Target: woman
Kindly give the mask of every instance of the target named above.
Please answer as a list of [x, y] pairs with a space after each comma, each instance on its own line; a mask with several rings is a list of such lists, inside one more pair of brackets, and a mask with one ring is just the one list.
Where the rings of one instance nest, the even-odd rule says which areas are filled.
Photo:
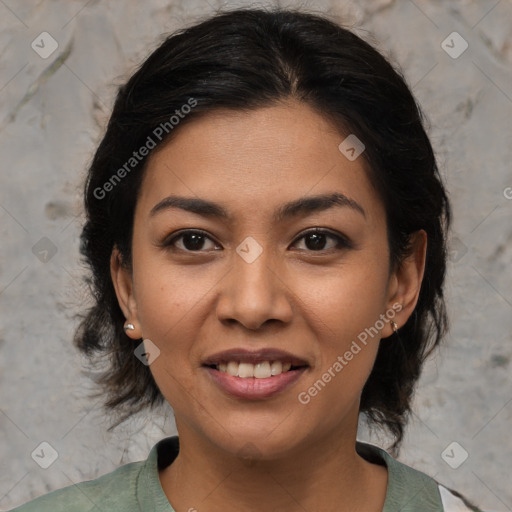
[[376, 50], [349, 31], [324, 18], [295, 11], [246, 9], [225, 12], [168, 38], [119, 91], [108, 128], [91, 165], [85, 190], [86, 223], [82, 235], [82, 251], [92, 269], [95, 304], [84, 318], [76, 335], [77, 347], [110, 363], [102, 381], [107, 393], [106, 407], [121, 412], [121, 421], [142, 408], [167, 401], [174, 410], [178, 435], [155, 444], [146, 461], [128, 464], [101, 478], [55, 491], [15, 510], [22, 512], [106, 510], [191, 512], [279, 510], [293, 511], [447, 511], [480, 509], [426, 475], [400, 463], [380, 448], [356, 441], [359, 414], [363, 414], [372, 426], [385, 428], [396, 439], [391, 451], [396, 455], [411, 408], [411, 397], [425, 360], [448, 330], [443, 294], [450, 207], [418, 107], [403, 79]]

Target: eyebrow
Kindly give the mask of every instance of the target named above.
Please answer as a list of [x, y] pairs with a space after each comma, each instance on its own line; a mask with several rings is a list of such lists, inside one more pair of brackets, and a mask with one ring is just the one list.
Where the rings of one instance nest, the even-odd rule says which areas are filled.
[[[300, 198], [284, 204], [277, 208], [273, 215], [273, 222], [278, 223], [295, 217], [302, 216], [330, 209], [334, 207], [347, 207], [360, 213], [366, 220], [366, 213], [362, 206], [354, 200], [341, 193], [333, 193], [331, 194], [317, 195]], [[149, 215], [152, 217], [158, 213], [172, 208], [176, 208], [209, 218], [216, 218], [226, 220], [230, 220], [231, 217], [229, 213], [222, 205], [205, 199], [172, 195], [163, 199], [152, 208]]]

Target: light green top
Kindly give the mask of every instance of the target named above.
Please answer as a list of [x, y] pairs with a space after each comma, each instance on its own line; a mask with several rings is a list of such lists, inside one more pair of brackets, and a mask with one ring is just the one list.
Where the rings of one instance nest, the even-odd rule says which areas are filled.
[[[69, 486], [42, 496], [12, 510], [12, 512], [175, 512], [162, 489], [159, 478], [159, 468], [167, 467], [177, 456], [179, 449], [179, 440], [177, 436], [163, 439], [153, 446], [146, 460], [123, 465], [114, 471], [96, 479]], [[369, 461], [387, 466], [388, 472], [388, 484], [383, 512], [440, 512], [472, 510], [464, 507], [463, 503], [429, 476], [393, 459], [387, 452], [373, 445], [357, 442], [356, 448], [359, 454]]]

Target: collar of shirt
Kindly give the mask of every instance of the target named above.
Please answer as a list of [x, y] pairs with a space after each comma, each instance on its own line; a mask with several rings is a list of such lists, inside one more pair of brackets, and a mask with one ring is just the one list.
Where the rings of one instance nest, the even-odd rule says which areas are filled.
[[[422, 504], [422, 512], [443, 512], [437, 482], [425, 474], [401, 463], [393, 458], [384, 450], [376, 446], [361, 442], [356, 442], [356, 451], [367, 461], [387, 466], [388, 472], [388, 481], [386, 497], [383, 512], [393, 512], [397, 510], [404, 512], [416, 512], [418, 504]], [[136, 494], [140, 509], [149, 512], [175, 512], [168, 500], [161, 486], [158, 471], [172, 463], [178, 455], [179, 449], [179, 439], [176, 435], [163, 439], [153, 446], [136, 480]], [[200, 504], [195, 504], [195, 509], [200, 510]], [[193, 503], [190, 509], [194, 509]]]

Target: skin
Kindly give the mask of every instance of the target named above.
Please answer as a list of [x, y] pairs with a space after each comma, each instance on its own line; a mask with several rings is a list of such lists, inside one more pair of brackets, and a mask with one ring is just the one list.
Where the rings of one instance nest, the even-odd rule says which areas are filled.
[[[371, 326], [396, 303], [403, 307], [393, 319], [401, 327], [415, 308], [424, 271], [426, 244], [425, 231], [417, 232], [411, 253], [398, 270], [390, 274], [384, 206], [368, 179], [363, 156], [349, 162], [337, 148], [345, 136], [306, 104], [289, 102], [248, 112], [217, 110], [180, 127], [173, 139], [151, 156], [140, 192], [134, 219], [132, 270], [123, 267], [116, 249], [111, 256], [111, 273], [121, 309], [136, 329], [127, 333], [135, 340], [150, 339], [162, 352], [149, 367], [159, 387], [173, 409], [180, 438], [180, 452], [175, 462], [160, 472], [161, 486], [177, 512], [196, 509], [200, 512], [252, 510], [323, 511], [382, 511], [386, 493], [387, 470], [360, 457], [355, 450], [360, 395], [375, 360], [378, 347], [393, 332], [389, 322], [307, 405], [297, 401], [298, 393], [308, 390], [366, 328]], [[293, 386], [268, 399], [252, 401], [228, 397], [212, 380], [200, 363], [216, 351], [234, 348], [276, 347], [303, 358], [311, 365]], [[345, 205], [273, 223], [271, 214], [282, 204], [297, 198], [337, 191], [361, 204], [366, 216]], [[207, 199], [221, 204], [232, 216], [229, 221], [209, 218], [172, 207], [150, 216], [151, 209], [170, 194]], [[181, 238], [168, 248], [160, 246], [169, 235], [183, 229], [200, 229], [209, 233], [202, 247], [195, 250]], [[336, 248], [336, 240], [326, 236], [318, 251], [304, 232], [317, 226], [348, 238], [352, 246]], [[250, 264], [238, 255], [236, 247], [249, 235], [261, 245], [262, 254]]]

